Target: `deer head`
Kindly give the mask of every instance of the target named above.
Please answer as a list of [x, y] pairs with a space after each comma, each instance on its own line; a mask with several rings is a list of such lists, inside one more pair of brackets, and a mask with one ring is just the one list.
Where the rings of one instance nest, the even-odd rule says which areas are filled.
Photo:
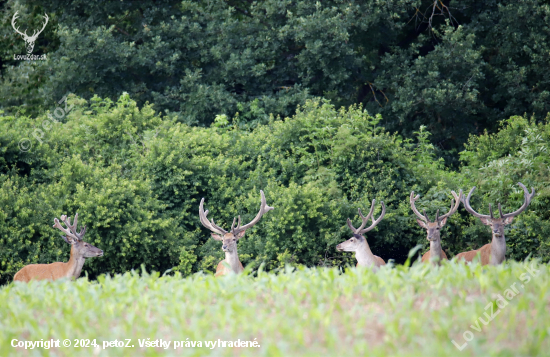
[[503, 214], [500, 203], [498, 203], [498, 207], [500, 218], [494, 218], [491, 204], [489, 204], [489, 215], [482, 215], [473, 210], [470, 204], [470, 199], [476, 187], [473, 187], [466, 198], [464, 204], [467, 211], [474, 216], [479, 218], [483, 224], [491, 226], [493, 238], [505, 240], [504, 230], [504, 226], [510, 224], [513, 220], [514, 217], [518, 215], [526, 209], [530, 203], [535, 192], [533, 187], [530, 195], [527, 188], [522, 183], [518, 182], [518, 185], [524, 190], [524, 202], [519, 209], [511, 213]]
[[[347, 224], [353, 233], [353, 237], [337, 245], [336, 248], [339, 251], [356, 252], [364, 249], [368, 247], [368, 244], [363, 234], [371, 230], [376, 227], [378, 223], [382, 220], [385, 214], [386, 210], [385, 203], [381, 201], [382, 211], [379, 217], [375, 220], [373, 216], [374, 209], [375, 205], [375, 200], [373, 200], [371, 206], [369, 213], [365, 218], [360, 209], [357, 210], [362, 220], [362, 224], [357, 229], [353, 226], [349, 217], [347, 220]], [[364, 228], [366, 225], [369, 219], [372, 219], [372, 224], [368, 228]]]
[[461, 189], [458, 196], [453, 190], [451, 192], [454, 198], [451, 201], [451, 205], [450, 209], [448, 213], [441, 216], [439, 216], [439, 208], [436, 212], [435, 220], [431, 222], [424, 209], [422, 216], [415, 206], [415, 203], [419, 196], [420, 195], [414, 196], [414, 191], [412, 191], [410, 197], [410, 201], [411, 207], [413, 211], [418, 218], [417, 221], [419, 225], [423, 228], [427, 230], [427, 239], [431, 242], [435, 242], [440, 240], [440, 231], [442, 227], [446, 224], [447, 218], [456, 212], [461, 201], [463, 195]]
[[28, 54], [31, 54], [33, 50], [35, 42], [39, 34], [43, 31], [47, 24], [49, 19], [47, 13], [46, 15], [42, 17], [46, 20], [41, 30], [37, 31], [34, 31], [33, 35], [29, 37], [26, 33], [26, 29], [24, 33], [20, 32], [18, 27], [16, 27], [15, 20], [16, 22], [18, 12], [16, 12], [12, 18], [11, 24], [15, 31], [21, 35], [22, 35], [24, 40], [26, 44]]
[[237, 241], [244, 236], [247, 229], [250, 228], [260, 221], [263, 215], [267, 212], [274, 209], [274, 208], [267, 205], [264, 193], [261, 189], [261, 206], [259, 212], [253, 220], [247, 224], [241, 226], [241, 218], [239, 215], [237, 226], [235, 224], [237, 219], [234, 218], [230, 231], [227, 231], [215, 224], [213, 219], [208, 220], [207, 215], [209, 212], [208, 210], [204, 211], [204, 198], [202, 198], [199, 207], [199, 218], [204, 227], [210, 229], [212, 238], [218, 241], [222, 241], [222, 250], [227, 253], [233, 253], [237, 251]]
[[76, 231], [78, 220], [78, 213], [75, 215], [73, 224], [70, 223], [70, 218], [65, 215], [61, 215], [61, 220], [65, 223], [68, 228], [66, 229], [62, 226], [57, 218], [54, 219], [54, 223], [53, 227], [59, 229], [66, 235], [62, 237], [67, 243], [71, 245], [74, 250], [74, 253], [78, 256], [75, 258], [84, 258], [99, 257], [103, 255], [103, 251], [92, 245], [83, 241], [83, 239], [86, 229], [85, 225], [78, 234]]

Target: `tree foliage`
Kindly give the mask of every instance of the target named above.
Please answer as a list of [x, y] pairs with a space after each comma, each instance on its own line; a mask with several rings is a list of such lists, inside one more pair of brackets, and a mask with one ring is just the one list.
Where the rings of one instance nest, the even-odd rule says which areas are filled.
[[13, 13], [19, 11], [22, 22], [32, 28], [40, 23], [40, 15], [47, 12], [52, 20], [38, 40], [36, 53], [48, 55], [48, 61], [14, 61], [12, 55], [23, 51], [23, 42], [9, 25], [2, 28], [0, 61], [2, 107], [13, 111], [22, 106], [33, 113], [49, 109], [46, 104], [70, 92], [90, 100], [94, 95], [115, 100], [126, 91], [141, 105], [153, 101], [159, 110], [177, 113], [184, 123], [208, 126], [218, 114], [233, 117], [238, 112], [241, 119], [254, 125], [267, 122], [270, 113], [288, 118], [309, 98], [320, 97], [331, 100], [337, 107], [361, 103], [372, 113], [382, 113], [386, 129], [409, 138], [424, 124], [432, 134], [431, 140], [450, 164], [458, 166], [457, 155], [470, 134], [482, 134], [484, 129], [495, 132], [500, 120], [529, 112], [541, 121], [549, 110], [549, 5], [538, 0], [496, 2], [492, 0], [478, 1], [390, 0], [378, 1], [260, 1], [96, 1], [70, 0], [61, 1], [9, 0], [0, 6], [4, 23], [8, 24]]

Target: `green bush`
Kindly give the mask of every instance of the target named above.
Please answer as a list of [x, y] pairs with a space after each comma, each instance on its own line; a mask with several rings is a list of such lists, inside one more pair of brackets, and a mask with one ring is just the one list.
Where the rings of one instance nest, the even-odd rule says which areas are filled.
[[[114, 108], [109, 107], [110, 101], [101, 101], [102, 109], [93, 100], [85, 114], [78, 108], [71, 112], [64, 123], [54, 123], [44, 136], [41, 144], [32, 137], [33, 122], [37, 128], [47, 117], [42, 116], [35, 119], [6, 116], [0, 118], [1, 133], [0, 138], [4, 152], [0, 177], [0, 213], [2, 220], [0, 227], [0, 254], [2, 281], [9, 279], [21, 266], [32, 263], [48, 263], [68, 260], [69, 246], [60, 238], [60, 232], [52, 228], [54, 218], [66, 214], [72, 217], [78, 211], [80, 224], [87, 224], [86, 241], [103, 249], [105, 253], [104, 258], [90, 259], [85, 268], [93, 276], [99, 273], [124, 271], [138, 267], [142, 262], [157, 270], [165, 270], [178, 264], [181, 232], [172, 218], [163, 214], [166, 205], [154, 196], [148, 178], [129, 174], [127, 165], [134, 150], [129, 135], [123, 135], [125, 131], [130, 133], [139, 130], [146, 133], [147, 123], [154, 124], [155, 119], [146, 108], [139, 111], [127, 96], [123, 96]], [[17, 144], [21, 138], [31, 137], [31, 151], [21, 153]], [[83, 104], [78, 99], [74, 99], [73, 105]]]
[[[389, 208], [386, 217], [368, 237], [373, 250], [385, 259], [404, 260], [410, 247], [425, 240], [410, 213], [407, 199], [411, 189], [425, 193], [434, 182], [435, 174], [425, 176], [426, 170], [442, 171], [424, 132], [421, 143], [417, 145], [386, 132], [377, 125], [381, 117], [372, 117], [360, 107], [336, 110], [329, 102], [309, 101], [294, 117], [283, 120], [271, 117], [268, 124], [249, 130], [238, 118], [219, 120], [210, 128], [189, 127], [171, 116], [161, 117], [148, 104], [140, 110], [126, 93], [115, 103], [95, 97], [89, 102], [71, 96], [68, 105], [74, 107], [66, 117], [45, 133], [41, 144], [32, 138], [31, 131], [47, 117], [1, 116], [3, 150], [2, 173], [4, 207], [13, 207], [12, 200], [18, 200], [30, 218], [25, 222], [20, 213], [5, 209], [6, 218], [0, 225], [14, 251], [9, 257], [2, 269], [5, 280], [24, 264], [66, 260], [68, 248], [50, 226], [54, 217], [79, 212], [81, 222], [88, 224], [87, 240], [105, 250], [105, 257], [91, 260], [84, 268], [94, 275], [101, 272], [122, 272], [145, 263], [148, 267], [159, 270], [175, 267], [186, 274], [200, 270], [212, 270], [223, 255], [219, 245], [200, 224], [198, 218], [198, 203], [203, 196], [213, 218], [227, 228], [234, 216], [241, 214], [244, 221], [252, 219], [259, 207], [259, 190], [264, 189], [269, 204], [275, 207], [241, 240], [239, 252], [242, 262], [257, 267], [263, 262], [269, 270], [287, 263], [332, 266], [354, 261], [350, 254], [336, 253], [334, 246], [351, 235], [345, 223], [347, 217], [357, 220], [357, 207], [367, 211], [373, 198], [377, 200], [376, 215], [380, 210], [379, 202], [383, 200]], [[30, 152], [20, 152], [17, 143], [23, 137], [31, 137], [33, 146]], [[444, 192], [427, 206], [445, 208], [449, 200]], [[55, 253], [44, 251], [45, 241], [56, 248]], [[19, 198], [15, 193], [12, 181], [18, 183], [22, 192]]]
[[[95, 97], [90, 102], [70, 96], [67, 105], [74, 107], [67, 116], [44, 132], [41, 144], [31, 134], [48, 116], [0, 115], [0, 142], [3, 152], [0, 163], [0, 254], [2, 282], [8, 281], [23, 264], [67, 261], [69, 249], [52, 226], [54, 216], [79, 213], [82, 224], [88, 224], [87, 240], [105, 251], [105, 257], [90, 260], [83, 268], [91, 275], [121, 272], [146, 264], [148, 268], [163, 271], [173, 268], [185, 275], [202, 270], [212, 271], [224, 255], [218, 244], [198, 220], [198, 205], [201, 197], [217, 223], [227, 228], [237, 214], [248, 222], [256, 214], [260, 203], [260, 190], [264, 190], [268, 204], [275, 207], [239, 243], [239, 255], [243, 264], [275, 270], [287, 263], [308, 266], [340, 266], [356, 262], [352, 254], [336, 252], [335, 245], [351, 236], [345, 222], [348, 217], [358, 223], [357, 209], [368, 210], [373, 199], [377, 199], [375, 215], [380, 213], [380, 200], [387, 205], [386, 218], [366, 236], [373, 252], [386, 260], [404, 262], [410, 249], [420, 243], [426, 252], [429, 245], [410, 208], [409, 197], [412, 190], [422, 196], [416, 206], [433, 217], [437, 209], [446, 212], [449, 208], [452, 190], [479, 188], [471, 204], [483, 211], [489, 202], [502, 202], [505, 209], [519, 207], [523, 198], [516, 185], [518, 181], [537, 188], [537, 194], [527, 211], [514, 220], [507, 234], [510, 258], [522, 259], [530, 254], [549, 260], [548, 163], [549, 124], [517, 117], [510, 118], [497, 134], [472, 137], [461, 157], [464, 165], [459, 172], [446, 171], [442, 159], [437, 159], [427, 131], [421, 126], [415, 143], [389, 133], [380, 126], [381, 116], [370, 116], [361, 106], [337, 109], [327, 101], [309, 101], [291, 117], [284, 120], [271, 116], [267, 124], [251, 128], [237, 116], [231, 119], [221, 116], [208, 128], [190, 127], [171, 115], [161, 116], [149, 104], [140, 109], [126, 93], [116, 102]], [[490, 232], [462, 208], [446, 224], [442, 234], [443, 246], [450, 257], [464, 250], [477, 248], [490, 241]], [[23, 153], [17, 145], [24, 138], [31, 138], [32, 150]]]

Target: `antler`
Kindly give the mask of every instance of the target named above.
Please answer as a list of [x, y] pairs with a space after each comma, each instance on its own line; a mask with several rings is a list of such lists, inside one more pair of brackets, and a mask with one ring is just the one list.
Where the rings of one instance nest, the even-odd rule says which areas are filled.
[[524, 191], [524, 202], [523, 204], [518, 210], [511, 213], [505, 214], [503, 215], [500, 203], [499, 202], [498, 207], [501, 218], [504, 218], [513, 217], [519, 214], [526, 209], [529, 204], [535, 193], [535, 191], [533, 187], [532, 188], [532, 192], [530, 195], [528, 189], [520, 182], [518, 182], [518, 184]]
[[223, 229], [215, 224], [213, 219], [210, 221], [208, 220], [207, 215], [209, 212], [208, 210], [204, 211], [203, 204], [204, 206], [204, 198], [202, 198], [202, 199], [199, 206], [199, 214], [200, 220], [204, 227], [210, 229], [212, 232], [224, 235], [228, 232]]
[[[524, 202], [522, 206], [516, 211], [508, 214], [503, 214], [500, 203], [498, 205], [499, 212], [501, 218], [505, 218], [512, 217], [517, 215], [526, 209], [535, 193], [534, 187], [531, 192], [533, 193], [529, 194], [528, 190], [522, 183], [518, 182], [518, 184], [524, 191]], [[494, 219], [491, 203], [489, 206], [490, 215], [482, 215], [474, 211], [471, 207], [469, 201], [472, 194], [476, 187], [474, 186], [471, 190], [467, 197], [465, 201], [465, 207], [468, 212], [475, 216], [479, 218], [489, 218]]]
[[[365, 218], [362, 213], [360, 209], [357, 210], [362, 220], [362, 225], [358, 228], [353, 227], [350, 218], [347, 219], [347, 224], [350, 229], [356, 234], [363, 234], [373, 229], [381, 221], [385, 214], [386, 210], [385, 204], [381, 200], [382, 211], [378, 219], [375, 220], [373, 216], [374, 208], [375, 204], [375, 200], [373, 199], [369, 213]], [[373, 222], [369, 228], [363, 229], [370, 218]]]
[[[441, 221], [446, 218], [455, 213], [459, 206], [463, 195], [463, 193], [461, 189], [458, 196], [455, 191], [450, 191], [454, 197], [451, 201], [451, 205], [450, 209], [448, 213], [443, 215], [444, 216], [439, 216], [439, 209], [437, 210], [434, 222]], [[418, 210], [416, 209], [415, 204], [416, 201], [419, 197], [419, 195], [414, 196], [414, 191], [412, 191], [410, 197], [411, 208], [416, 215], [422, 220], [428, 223], [432, 223], [424, 210], [423, 211], [424, 215], [420, 214]], [[455, 202], [456, 199], [456, 204]]]
[[[450, 209], [448, 213], [442, 216], [438, 217], [439, 213], [439, 210], [437, 211], [436, 216], [436, 221], [441, 221], [444, 219], [448, 218], [448, 217], [456, 212], [460, 204], [460, 202], [462, 198], [463, 193], [462, 188], [459, 192], [458, 196], [455, 191], [451, 191], [451, 192], [454, 197], [454, 201], [452, 198], [451, 202], [451, 206]], [[456, 199], [456, 203], [455, 205], [455, 201]]]
[[16, 12], [12, 18], [11, 24], [15, 31], [26, 38], [28, 37], [25, 29], [25, 33], [20, 32], [18, 28], [17, 29], [15, 25], [15, 21], [18, 17], [17, 18], [18, 11], [16, 11]]
[[259, 222], [259, 221], [265, 213], [269, 211], [274, 209], [274, 207], [271, 207], [266, 204], [266, 199], [263, 191], [261, 190], [260, 189], [261, 197], [261, 205], [260, 210], [256, 216], [252, 221], [247, 224], [243, 226], [241, 226], [241, 219], [239, 215], [238, 218], [238, 222], [237, 227], [234, 227], [235, 223], [235, 217], [231, 228], [231, 232], [236, 236], [241, 232], [253, 226], [257, 223]]
[[473, 210], [470, 204], [470, 199], [476, 187], [474, 185], [470, 191], [464, 202], [465, 209], [471, 214], [479, 218], [493, 218], [491, 203], [489, 206], [490, 215], [484, 215], [480, 214]]
[[78, 213], [76, 213], [74, 218], [73, 225], [70, 224], [70, 218], [65, 215], [61, 215], [61, 220], [67, 225], [68, 229], [63, 228], [58, 219], [54, 217], [54, 223], [53, 228], [59, 228], [62, 232], [66, 234], [67, 238], [71, 237], [72, 238], [78, 241], [82, 241], [82, 239], [85, 233], [86, 229], [85, 224], [79, 233], [76, 233], [77, 226], [78, 222]]
[[[416, 209], [415, 204], [416, 200], [421, 196], [418, 195], [414, 196], [414, 191], [412, 191], [410, 195], [410, 199], [411, 207], [416, 216], [425, 222], [430, 222], [430, 221], [424, 210], [424, 215], [420, 214], [418, 210]], [[436, 217], [438, 214], [437, 212], [437, 214]]]

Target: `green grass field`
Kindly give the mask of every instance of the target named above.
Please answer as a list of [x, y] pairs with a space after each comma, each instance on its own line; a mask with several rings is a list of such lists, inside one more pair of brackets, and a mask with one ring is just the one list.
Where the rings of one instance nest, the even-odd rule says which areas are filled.
[[[243, 275], [220, 278], [199, 274], [183, 279], [179, 275], [162, 277], [134, 272], [113, 277], [103, 276], [92, 282], [83, 277], [75, 281], [40, 282], [10, 284], [0, 289], [0, 356], [327, 356], [350, 356], [357, 355], [380, 356], [523, 356], [550, 355], [550, 310], [550, 270], [546, 264], [509, 262], [497, 267], [466, 266], [449, 263], [439, 269], [424, 265], [385, 267], [375, 274], [365, 269], [349, 269], [343, 274], [336, 269], [288, 269], [275, 273], [261, 273], [257, 276]], [[43, 340], [60, 340], [60, 347], [27, 349], [12, 344]], [[220, 347], [218, 341], [239, 341], [257, 342], [258, 347]], [[161, 347], [140, 347], [140, 341], [169, 340], [168, 350]], [[104, 342], [115, 340], [133, 347], [103, 347]], [[202, 347], [185, 347], [192, 341], [201, 341]], [[216, 347], [206, 346], [206, 341], [216, 341]], [[71, 347], [62, 346], [65, 339], [69, 340]], [[76, 340], [80, 343], [87, 347], [74, 347]]]

